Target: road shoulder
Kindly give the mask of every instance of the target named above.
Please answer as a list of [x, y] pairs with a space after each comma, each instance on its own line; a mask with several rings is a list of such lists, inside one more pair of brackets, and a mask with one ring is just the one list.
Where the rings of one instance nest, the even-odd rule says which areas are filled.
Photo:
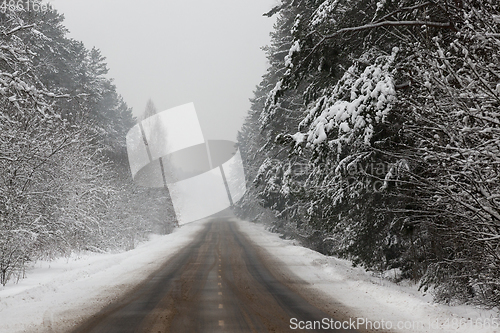
[[349, 261], [327, 256], [301, 246], [296, 241], [280, 239], [279, 235], [267, 231], [264, 225], [233, 219], [240, 229], [260, 250], [260, 255], [278, 278], [307, 299], [312, 304], [340, 320], [355, 321], [362, 324], [356, 326], [360, 331], [373, 332], [403, 332], [407, 333], [438, 332], [462, 332], [493, 333], [500, 330], [492, 325], [499, 314], [493, 310], [478, 309], [471, 306], [447, 306], [433, 303], [432, 297], [417, 290], [417, 286], [403, 286], [372, 274], [359, 267], [353, 267]]
[[9, 284], [0, 290], [0, 333], [29, 332], [45, 333], [67, 332], [86, 319], [97, 313], [130, 291], [163, 265], [167, 260], [192, 241], [197, 233], [203, 229], [206, 221], [200, 221], [175, 229], [173, 233], [164, 236], [152, 235], [150, 240], [127, 252], [103, 254], [82, 254], [68, 258], [63, 258], [49, 262], [38, 262], [32, 270], [27, 272], [28, 276], [17, 284]]

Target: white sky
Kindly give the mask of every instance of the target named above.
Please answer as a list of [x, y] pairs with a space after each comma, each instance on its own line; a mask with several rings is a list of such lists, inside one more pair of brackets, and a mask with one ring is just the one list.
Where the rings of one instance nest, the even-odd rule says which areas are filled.
[[265, 54], [260, 48], [268, 44], [274, 20], [261, 15], [276, 5], [276, 0], [141, 0], [50, 0], [53, 6], [66, 17], [65, 25], [70, 31], [70, 37], [83, 41], [87, 48], [97, 47], [105, 57], [110, 70], [109, 77], [114, 78], [117, 89], [129, 106], [133, 107], [135, 116], [144, 112], [147, 100], [151, 97], [159, 112], [185, 103], [194, 102], [206, 138], [234, 140], [250, 105], [248, 99], [253, 97], [253, 91], [267, 68]]

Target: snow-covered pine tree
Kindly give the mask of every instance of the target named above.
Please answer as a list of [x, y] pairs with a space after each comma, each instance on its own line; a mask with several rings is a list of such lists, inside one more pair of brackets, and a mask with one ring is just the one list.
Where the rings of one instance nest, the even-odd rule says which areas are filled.
[[130, 178], [124, 136], [135, 123], [132, 112], [117, 93], [112, 81], [105, 77], [107, 70], [104, 58], [97, 49], [87, 50], [81, 42], [67, 38], [62, 16], [50, 7], [46, 12], [32, 12], [9, 11], [0, 14], [0, 145], [0, 281], [3, 285], [14, 276], [22, 276], [25, 268], [31, 261], [81, 250], [102, 251], [111, 248], [127, 248], [153, 231], [160, 232], [149, 212], [163, 209], [162, 220], [174, 213], [148, 194], [141, 194]]
[[[276, 138], [282, 131], [290, 131], [297, 127], [303, 107], [302, 96], [295, 94], [284, 94], [278, 107], [271, 109], [266, 107], [268, 96], [285, 68], [285, 62], [292, 40], [291, 31], [297, 11], [294, 7], [283, 8], [279, 12], [275, 25], [276, 31], [271, 34], [272, 38], [271, 45], [265, 48], [270, 66], [256, 90], [249, 113], [243, 128], [239, 134], [239, 140], [248, 180], [247, 193], [240, 204], [246, 218], [256, 219], [266, 216], [271, 212], [281, 221], [292, 221], [290, 228], [295, 229], [295, 223], [300, 224], [303, 219], [303, 212], [299, 203], [302, 194], [298, 195], [300, 187], [291, 170], [290, 156], [293, 160], [303, 161], [304, 157], [292, 156], [288, 154], [289, 149], [285, 146], [276, 142]], [[257, 208], [258, 204], [262, 209]]]
[[[498, 68], [499, 6], [496, 1], [438, 1], [358, 1], [327, 0], [323, 1], [282, 2], [274, 12], [296, 9], [288, 54], [282, 62], [284, 68], [277, 73], [274, 87], [269, 92], [263, 119], [275, 115], [276, 122], [286, 123], [287, 117], [278, 113], [281, 101], [294, 95], [303, 99], [305, 112], [297, 131], [269, 124], [277, 129], [279, 142], [288, 143], [297, 156], [305, 157], [310, 167], [304, 186], [302, 209], [306, 209], [309, 226], [326, 232], [333, 243], [331, 249], [373, 269], [400, 268], [404, 276], [438, 287], [438, 299], [450, 301], [454, 297], [498, 306], [498, 240], [498, 145]], [[259, 175], [270, 189], [282, 189], [287, 171], [269, 158], [262, 166]], [[260, 152], [280, 149], [268, 139]]]

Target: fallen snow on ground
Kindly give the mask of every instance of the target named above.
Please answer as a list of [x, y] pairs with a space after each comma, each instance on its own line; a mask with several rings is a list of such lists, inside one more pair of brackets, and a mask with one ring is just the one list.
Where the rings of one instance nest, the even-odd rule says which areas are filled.
[[178, 228], [171, 234], [163, 236], [152, 235], [149, 241], [139, 245], [134, 249], [126, 252], [114, 254], [98, 254], [94, 253], [77, 255], [48, 262], [44, 261], [37, 262], [32, 269], [27, 272], [27, 278], [0, 288], [0, 333], [27, 332], [66, 332], [72, 328], [84, 318], [96, 313], [158, 268], [173, 254], [192, 240], [195, 233], [203, 228], [204, 222], [200, 221]]
[[498, 311], [480, 309], [470, 306], [451, 306], [434, 304], [431, 296], [418, 290], [417, 286], [402, 286], [385, 279], [373, 275], [361, 268], [354, 268], [349, 261], [327, 256], [303, 247], [295, 245], [296, 241], [289, 241], [281, 239], [279, 235], [267, 231], [263, 225], [239, 221], [240, 230], [249, 235], [251, 239], [281, 261], [285, 263], [288, 268], [300, 278], [312, 284], [314, 288], [351, 308], [356, 314], [356, 318], [350, 318], [352, 327], [359, 324], [359, 328], [379, 328], [383, 332], [390, 328], [394, 331], [407, 333], [414, 332], [464, 332], [485, 333], [500, 332], [500, 320]]
[[[127, 252], [115, 254], [85, 254], [48, 262], [37, 262], [34, 268], [28, 272], [27, 278], [0, 288], [0, 333], [27, 332], [66, 332], [84, 318], [97, 312], [161, 266], [162, 262], [191, 241], [195, 233], [203, 228], [205, 221], [185, 225], [166, 236], [152, 236], [150, 240]], [[498, 313], [466, 306], [448, 306], [433, 304], [430, 296], [418, 291], [415, 286], [401, 286], [384, 279], [376, 277], [360, 268], [353, 268], [350, 262], [322, 255], [309, 249], [295, 245], [295, 241], [287, 241], [268, 231], [261, 225], [235, 219], [242, 230], [256, 243], [284, 263], [294, 273], [322, 293], [328, 295], [352, 309], [357, 316], [351, 320], [356, 323], [369, 320], [372, 326], [383, 325], [386, 329], [389, 324], [395, 329], [398, 325], [408, 325], [399, 332], [450, 332], [499, 333], [497, 317]]]

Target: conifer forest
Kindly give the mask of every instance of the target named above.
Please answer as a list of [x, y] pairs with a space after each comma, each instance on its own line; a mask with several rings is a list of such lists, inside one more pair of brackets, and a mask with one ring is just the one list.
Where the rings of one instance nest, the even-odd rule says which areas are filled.
[[[500, 306], [500, 2], [496, 0], [281, 0], [265, 15], [276, 20], [269, 45], [263, 47], [269, 65], [251, 99], [251, 106], [237, 137], [245, 169], [247, 192], [234, 209], [239, 218], [267, 223], [272, 230], [324, 254], [352, 260], [353, 264], [374, 272], [394, 272], [395, 281], [410, 281], [432, 292], [437, 302], [474, 304], [492, 308]], [[68, 37], [63, 15], [50, 7], [45, 11], [7, 11], [0, 14], [0, 284], [24, 278], [28, 265], [36, 260], [56, 258], [77, 251], [108, 252], [132, 249], [150, 233], [169, 234], [175, 226], [174, 210], [165, 189], [149, 189], [135, 186], [130, 176], [125, 137], [137, 120], [109, 77], [105, 57], [98, 48], [87, 49], [83, 43]], [[157, 112], [150, 100], [144, 118]]]
[[24, 277], [26, 265], [37, 259], [49, 259], [82, 250], [100, 252], [132, 248], [150, 232], [167, 233], [173, 227], [174, 215], [169, 209], [164, 192], [135, 186], [130, 176], [125, 141], [126, 132], [136, 123], [131, 110], [118, 94], [112, 81], [104, 76], [108, 70], [105, 60], [98, 49], [86, 49], [83, 43], [67, 37], [62, 15], [50, 7], [48, 11], [6, 11], [0, 15], [0, 284]]
[[239, 136], [240, 147], [244, 156], [249, 191], [239, 207], [239, 214], [248, 219], [271, 221], [273, 229], [320, 252], [350, 259], [356, 264], [374, 271], [394, 270], [398, 280], [411, 279], [424, 290], [431, 288], [439, 302], [465, 302], [495, 307], [500, 304], [500, 5], [497, 0], [355, 0], [284, 0], [266, 15], [277, 17], [271, 45], [265, 48], [270, 65], [255, 91], [251, 108]]

